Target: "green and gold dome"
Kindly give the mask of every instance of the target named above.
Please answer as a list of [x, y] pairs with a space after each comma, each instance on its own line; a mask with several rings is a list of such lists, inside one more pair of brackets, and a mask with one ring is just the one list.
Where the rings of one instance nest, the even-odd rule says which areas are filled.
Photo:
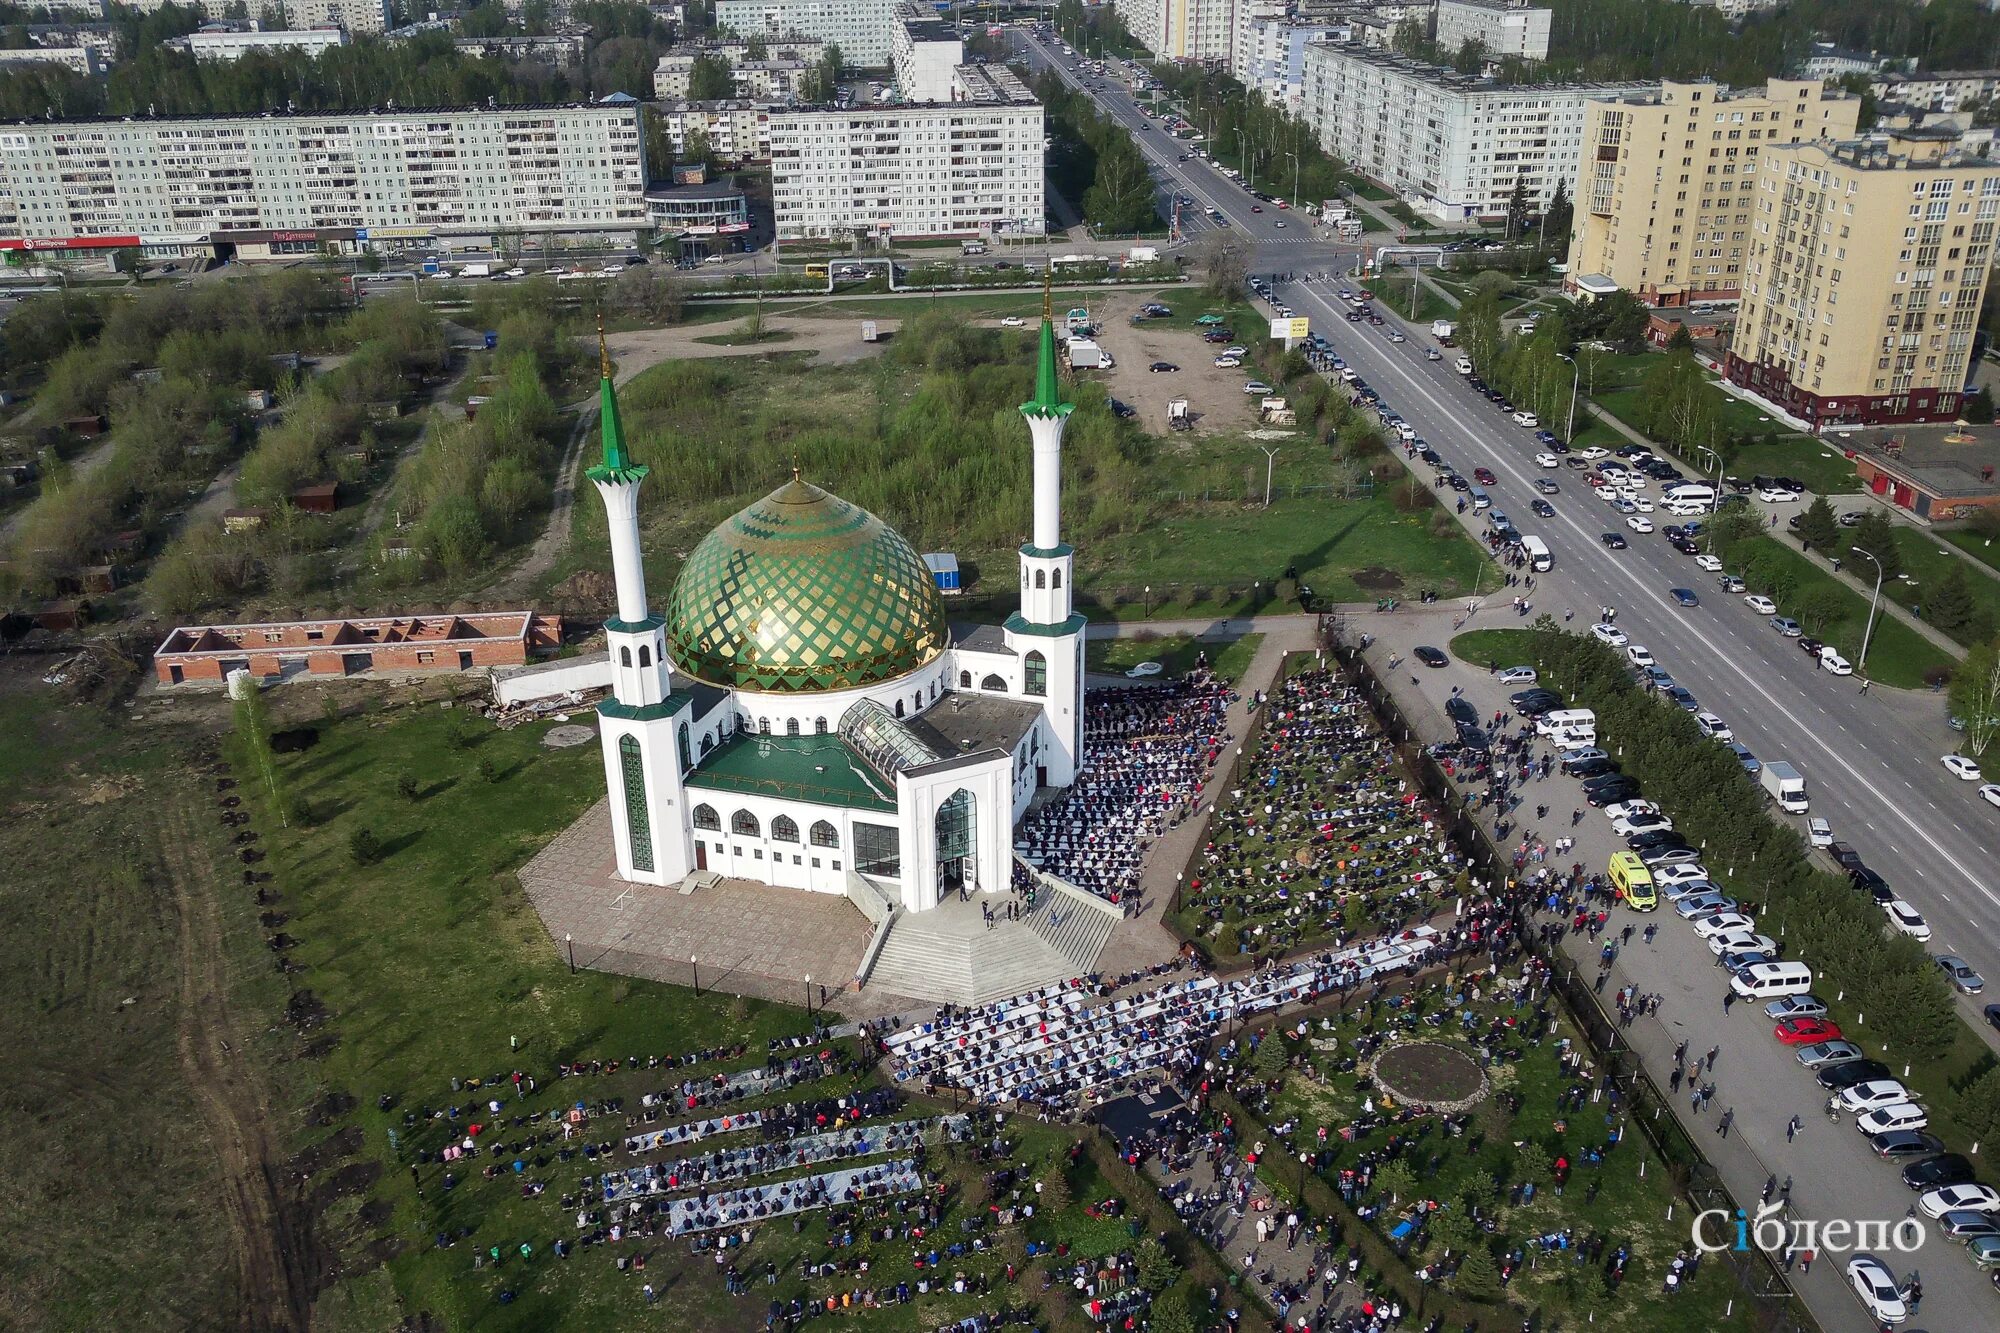
[[950, 644], [943, 604], [930, 571], [904, 538], [869, 512], [796, 477], [712, 530], [691, 553], [673, 588], [666, 615], [669, 651], [677, 668], [710, 684], [775, 693], [812, 693], [858, 688], [904, 675], [934, 660]]

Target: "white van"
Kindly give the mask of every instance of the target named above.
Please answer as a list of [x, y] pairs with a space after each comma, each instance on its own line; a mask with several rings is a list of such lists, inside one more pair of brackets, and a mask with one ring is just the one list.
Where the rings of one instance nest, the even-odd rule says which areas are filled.
[[1538, 536], [1524, 535], [1521, 540], [1522, 549], [1534, 571], [1548, 571], [1552, 566], [1552, 556], [1546, 542]]
[[1559, 709], [1543, 714], [1537, 721], [1537, 731], [1542, 732], [1558, 728], [1589, 727], [1594, 729], [1596, 720], [1593, 711], [1588, 709]]
[[1731, 986], [1738, 996], [1747, 999], [1777, 998], [1809, 993], [1813, 983], [1812, 972], [1806, 964], [1794, 961], [1754, 964], [1731, 980]]
[[1694, 517], [1708, 513], [1713, 508], [1711, 503], [1699, 500], [1666, 500], [1660, 506], [1661, 511], [1676, 517]]
[[1662, 498], [1667, 502], [1688, 501], [1697, 501], [1711, 506], [1716, 498], [1716, 492], [1713, 486], [1706, 483], [1696, 482], [1681, 482], [1668, 487], [1662, 493]]
[[1543, 734], [1546, 739], [1559, 750], [1565, 751], [1597, 746], [1597, 735], [1594, 726], [1572, 726], [1552, 729]]

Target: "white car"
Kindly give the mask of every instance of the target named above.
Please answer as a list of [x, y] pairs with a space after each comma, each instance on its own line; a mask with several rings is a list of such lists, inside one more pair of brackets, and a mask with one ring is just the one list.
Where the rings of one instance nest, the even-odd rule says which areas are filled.
[[1776, 955], [1776, 943], [1771, 937], [1751, 930], [1734, 930], [1707, 937], [1707, 944], [1712, 954], [1719, 955], [1730, 952], [1759, 952], [1769, 955]]
[[1696, 566], [1705, 572], [1717, 573], [1722, 571], [1723, 563], [1719, 558], [1711, 554], [1703, 554], [1695, 557]]
[[1906, 1321], [1910, 1315], [1910, 1310], [1890, 1269], [1872, 1254], [1858, 1254], [1848, 1261], [1845, 1270], [1852, 1290], [1873, 1318], [1883, 1324], [1894, 1325]]
[[1505, 685], [1522, 684], [1534, 684], [1539, 677], [1535, 668], [1523, 665], [1506, 668], [1499, 672], [1497, 678], [1500, 683]]
[[1561, 460], [1557, 455], [1544, 451], [1535, 454], [1535, 460], [1539, 466], [1545, 469], [1555, 469], [1561, 467]]
[[1673, 821], [1661, 813], [1650, 811], [1639, 811], [1614, 819], [1611, 826], [1614, 834], [1622, 838], [1638, 833], [1656, 830], [1671, 830], [1674, 826]]
[[1259, 380], [1253, 379], [1245, 384], [1241, 390], [1246, 394], [1270, 394], [1274, 392], [1271, 386]]
[[[1405, 335], [1399, 331], [1391, 331], [1388, 336], [1388, 340], [1398, 344], [1405, 343], [1407, 340]], [[1281, 221], [1275, 225], [1282, 227], [1286, 224]]]
[[1655, 803], [1641, 798], [1630, 801], [1617, 803], [1604, 807], [1603, 812], [1607, 817], [1614, 821], [1643, 814], [1653, 815], [1660, 813], [1660, 807]]
[[1635, 532], [1643, 534], [1649, 534], [1655, 530], [1651, 519], [1641, 514], [1635, 514], [1627, 518], [1627, 526]]
[[1787, 489], [1781, 488], [1763, 488], [1756, 493], [1759, 501], [1772, 504], [1797, 502], [1800, 497]]
[[1915, 908], [1905, 901], [1898, 898], [1893, 898], [1882, 905], [1892, 928], [1901, 933], [1921, 942], [1930, 940], [1932, 932], [1927, 922]]
[[1987, 783], [1978, 788], [1978, 795], [1990, 804], [2000, 808], [2000, 784]]
[[1002, 327], [1015, 328], [1025, 327], [1025, 321], [1022, 317], [1016, 316], [1006, 316], [1001, 319], [1000, 323]]
[[1632, 498], [1632, 504], [1638, 512], [1644, 514], [1654, 512], [1655, 507], [1653, 501], [1642, 494], [1635, 493]]
[[1587, 461], [1595, 461], [1609, 456], [1610, 451], [1601, 447], [1593, 446], [1579, 451], [1578, 456]]
[[1755, 920], [1742, 912], [1721, 912], [1694, 920], [1693, 927], [1698, 936], [1707, 939], [1733, 931], [1754, 931]]
[[1902, 1102], [1879, 1108], [1860, 1115], [1855, 1122], [1857, 1130], [1868, 1136], [1898, 1131], [1916, 1131], [1928, 1126], [1928, 1116], [1924, 1109], [1914, 1103]]
[[1899, 1082], [1893, 1079], [1873, 1079], [1847, 1087], [1837, 1095], [1841, 1109], [1851, 1112], [1863, 1112], [1910, 1101], [1909, 1091]]
[[1821, 669], [1836, 676], [1845, 676], [1853, 674], [1853, 665], [1833, 647], [1825, 646], [1820, 651], [1818, 660]]
[[1718, 715], [1704, 710], [1695, 713], [1695, 721], [1704, 734], [1711, 738], [1726, 742], [1733, 739], [1733, 731]]
[[1979, 782], [1982, 778], [1982, 774], [1976, 762], [1959, 754], [1949, 754], [1942, 757], [1941, 762], [1953, 775], [1965, 781]]
[[1608, 502], [1615, 501], [1619, 498], [1615, 489], [1609, 485], [1601, 483], [1592, 487], [1594, 496]]
[[1539, 427], [1539, 420], [1535, 413], [1522, 410], [1512, 413], [1511, 419], [1517, 426], [1531, 429]]
[[1218, 368], [1239, 368], [1242, 364], [1241, 357], [1230, 355], [1221, 355], [1214, 358], [1212, 364]]
[[1817, 848], [1830, 847], [1834, 840], [1829, 820], [1822, 817], [1813, 817], [1808, 822], [1808, 839], [1811, 846]]
[[1927, 1192], [1919, 1197], [1918, 1206], [1927, 1217], [1937, 1218], [1950, 1211], [1965, 1210], [1984, 1212], [2000, 1211], [2000, 1192], [1985, 1184], [1967, 1183], [1938, 1188]]
[[1468, 358], [1462, 357], [1457, 360], [1456, 365], [1457, 374], [1465, 375], [1472, 375], [1474, 368], [1473, 364]]
[[1775, 614], [1777, 610], [1776, 604], [1768, 597], [1757, 594], [1752, 594], [1745, 597], [1745, 605], [1754, 612], [1761, 615], [1768, 615]]
[[1656, 885], [1665, 891], [1681, 885], [1709, 879], [1709, 873], [1703, 865], [1697, 862], [1655, 867], [1652, 873]]
[[1642, 645], [1633, 644], [1626, 647], [1626, 655], [1631, 665], [1642, 670], [1657, 665], [1649, 649]]
[[1608, 623], [1599, 623], [1592, 626], [1591, 634], [1601, 642], [1614, 647], [1622, 647], [1628, 642], [1628, 638], [1623, 631]]

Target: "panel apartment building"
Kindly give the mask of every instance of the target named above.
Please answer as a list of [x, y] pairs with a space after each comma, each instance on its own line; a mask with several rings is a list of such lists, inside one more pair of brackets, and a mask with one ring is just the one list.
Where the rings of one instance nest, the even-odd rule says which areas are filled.
[[1113, 0], [1113, 8], [1135, 39], [1160, 59], [1192, 62], [1211, 61], [1227, 63], [1231, 60], [1239, 14], [1247, 11], [1259, 0]]
[[847, 67], [887, 67], [891, 61], [891, 37], [898, 0], [715, 0], [716, 26], [742, 38], [759, 37], [770, 39], [801, 36], [837, 45]]
[[1534, 210], [1545, 207], [1560, 182], [1574, 195], [1586, 104], [1593, 100], [1658, 92], [1657, 83], [1625, 83], [1508, 85], [1349, 42], [1313, 44], [1305, 48], [1305, 116], [1323, 149], [1393, 191], [1415, 209], [1443, 222], [1503, 218], [1518, 181]]
[[498, 232], [600, 236], [644, 231], [646, 174], [638, 103], [319, 113], [0, 122], [0, 249], [85, 249], [139, 246], [154, 254], [298, 253], [427, 238], [489, 237]]
[[1456, 55], [1468, 41], [1478, 43], [1490, 58], [1515, 57], [1532, 61], [1546, 60], [1549, 47], [1552, 10], [1528, 6], [1527, 0], [1438, 0], [1436, 8], [1435, 43], [1447, 54]]
[[1763, 88], [1734, 90], [1709, 82], [1664, 82], [1658, 95], [1591, 101], [1587, 106], [1567, 282], [1571, 291], [1622, 288], [1652, 306], [1678, 306], [1697, 301], [1733, 300], [1738, 293], [1760, 151], [1774, 145], [1855, 135], [1861, 101], [1814, 80], [1773, 80]]
[[1951, 133], [1913, 129], [1849, 142], [1768, 146], [1761, 155], [1739, 316], [1724, 369], [1728, 378], [1814, 426], [1946, 422], [1959, 414], [1980, 306], [1991, 275], [1996, 225], [2000, 225], [2000, 162], [1953, 152]]
[[1014, 74], [1003, 67], [966, 65], [954, 71], [953, 100], [943, 103], [868, 107], [777, 109], [770, 113], [772, 186], [777, 236], [781, 239], [869, 235], [877, 238], [1041, 233], [1044, 229], [1043, 108]]

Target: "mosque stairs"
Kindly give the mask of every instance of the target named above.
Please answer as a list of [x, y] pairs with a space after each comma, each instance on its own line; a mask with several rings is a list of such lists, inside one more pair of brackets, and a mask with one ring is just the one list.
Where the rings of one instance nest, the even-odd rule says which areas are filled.
[[998, 923], [989, 931], [975, 904], [946, 903], [928, 912], [899, 914], [868, 978], [867, 987], [923, 1000], [966, 1005], [982, 1004], [1089, 971], [1116, 923], [1110, 916], [1052, 894], [1024, 921]]

